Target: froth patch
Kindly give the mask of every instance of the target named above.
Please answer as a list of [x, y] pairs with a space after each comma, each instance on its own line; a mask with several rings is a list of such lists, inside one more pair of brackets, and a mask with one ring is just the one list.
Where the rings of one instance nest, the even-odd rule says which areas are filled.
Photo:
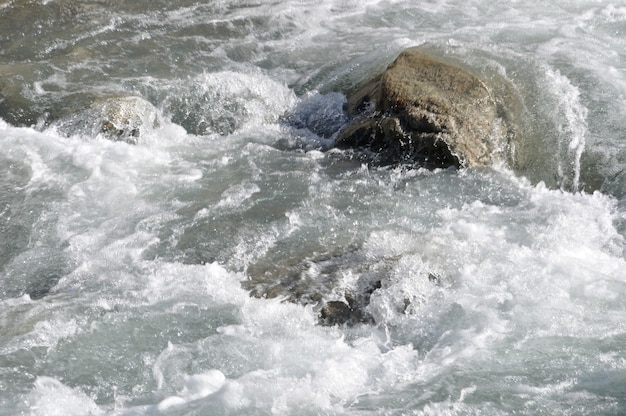
[[160, 402], [156, 407], [159, 412], [172, 410], [174, 408], [182, 406], [189, 402], [205, 398], [219, 391], [226, 384], [226, 379], [223, 373], [218, 370], [210, 370], [204, 373], [191, 375], [185, 377], [185, 385], [178, 395], [168, 397]]
[[247, 73], [228, 71], [206, 73], [179, 83], [174, 83], [165, 87], [162, 108], [171, 116], [172, 121], [184, 127], [188, 132], [198, 135], [229, 135], [239, 130], [257, 129], [262, 125], [275, 123], [278, 119], [296, 100], [294, 93], [285, 85], [264, 75], [252, 72]]
[[26, 403], [32, 415], [40, 416], [68, 416], [99, 415], [104, 413], [96, 404], [93, 400], [79, 390], [68, 387], [55, 378], [49, 377], [41, 376], [36, 379], [33, 390], [26, 398]]

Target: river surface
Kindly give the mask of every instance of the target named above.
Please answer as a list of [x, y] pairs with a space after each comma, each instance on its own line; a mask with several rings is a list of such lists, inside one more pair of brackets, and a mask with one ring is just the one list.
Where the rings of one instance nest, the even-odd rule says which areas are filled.
[[[626, 3], [590, 1], [406, 0], [222, 1], [3, 0], [0, 4], [0, 415], [626, 415]], [[511, 146], [511, 163], [479, 169], [427, 170], [410, 166], [369, 167], [356, 152], [329, 150], [338, 131], [348, 122], [342, 110], [348, 93], [392, 61], [402, 49], [416, 45], [467, 68], [495, 87], [506, 85], [520, 134]], [[359, 318], [332, 325], [320, 318], [324, 304], [359, 304]], [[123, 112], [132, 109], [121, 128], [109, 121], [111, 111]]]

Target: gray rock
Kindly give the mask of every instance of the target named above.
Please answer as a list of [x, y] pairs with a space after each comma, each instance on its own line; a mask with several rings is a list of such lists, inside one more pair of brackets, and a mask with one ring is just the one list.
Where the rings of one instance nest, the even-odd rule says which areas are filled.
[[114, 96], [101, 98], [92, 103], [90, 111], [97, 122], [99, 130], [106, 137], [118, 141], [125, 141], [132, 144], [136, 144], [142, 131], [148, 129], [153, 129], [159, 125], [158, 111], [151, 103], [137, 96]]
[[348, 100], [347, 111], [352, 121], [338, 136], [335, 143], [336, 148], [365, 148], [374, 153], [374, 161], [384, 165], [402, 162], [415, 162], [427, 168], [464, 167], [487, 165], [505, 158], [507, 145], [514, 134], [513, 128], [502, 115], [506, 113], [488, 85], [476, 76], [461, 68], [430, 56], [415, 47], [402, 52], [394, 62], [380, 75], [362, 85]]
[[[328, 326], [343, 324], [351, 321], [354, 319], [355, 311], [346, 303], [339, 301], [328, 301], [322, 308], [320, 312], [320, 324]], [[358, 316], [356, 320], [359, 320]]]

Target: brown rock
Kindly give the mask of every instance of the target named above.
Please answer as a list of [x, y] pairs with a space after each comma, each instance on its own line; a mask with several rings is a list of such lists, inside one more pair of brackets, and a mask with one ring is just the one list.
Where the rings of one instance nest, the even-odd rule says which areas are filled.
[[367, 82], [348, 99], [347, 110], [353, 122], [338, 135], [335, 146], [339, 148], [366, 148], [375, 153], [375, 161], [381, 164], [389, 164], [401, 162], [416, 162], [422, 166], [430, 168], [488, 165], [502, 158], [512, 130], [499, 115], [503, 112], [489, 87], [480, 79], [466, 70], [429, 56], [417, 48], [404, 50], [382, 74]]

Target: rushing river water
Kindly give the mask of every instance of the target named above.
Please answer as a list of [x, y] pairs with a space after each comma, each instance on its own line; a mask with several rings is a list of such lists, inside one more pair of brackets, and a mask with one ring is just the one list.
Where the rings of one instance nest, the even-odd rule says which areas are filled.
[[[0, 415], [626, 415], [626, 4], [596, 1], [392, 0], [246, 1], [4, 0], [0, 6]], [[342, 109], [348, 92], [394, 59], [403, 48], [417, 45], [469, 67], [489, 82], [507, 84], [519, 115], [514, 164], [481, 169], [441, 170], [367, 166], [350, 152], [329, 150], [335, 134], [347, 121]], [[360, 318], [336, 326], [319, 319], [323, 304], [342, 301], [359, 302]], [[118, 131], [106, 122], [107, 110], [129, 104], [137, 114], [130, 129]]]

